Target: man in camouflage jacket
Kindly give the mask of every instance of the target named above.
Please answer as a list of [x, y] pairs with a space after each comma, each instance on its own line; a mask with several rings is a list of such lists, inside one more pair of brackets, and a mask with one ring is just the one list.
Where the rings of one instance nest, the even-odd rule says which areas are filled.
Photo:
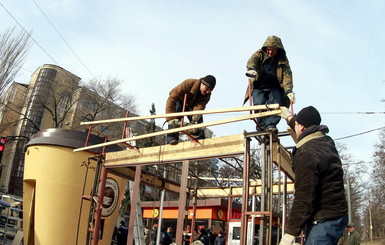
[[[249, 99], [249, 95], [252, 94], [253, 105], [277, 104], [282, 105], [289, 106], [290, 102], [295, 103], [295, 97], [292, 90], [293, 88], [292, 73], [286, 53], [286, 52], [280, 38], [276, 36], [269, 36], [266, 40], [261, 49], [255, 52], [247, 62], [247, 69], [246, 76], [250, 77], [250, 81], [244, 99], [244, 103]], [[280, 120], [280, 116], [272, 116], [266, 117], [258, 118], [258, 122], [263, 129], [273, 131], [277, 131], [276, 126]]]

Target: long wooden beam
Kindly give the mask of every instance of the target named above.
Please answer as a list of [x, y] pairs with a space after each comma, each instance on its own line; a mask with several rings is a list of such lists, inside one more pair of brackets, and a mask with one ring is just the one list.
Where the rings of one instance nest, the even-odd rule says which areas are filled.
[[[228, 196], [234, 197], [238, 197], [242, 196], [242, 191], [243, 187], [242, 186], [239, 186], [235, 187], [230, 187], [220, 188], [216, 187], [210, 188], [200, 188], [196, 190], [196, 194], [197, 198], [213, 198], [230, 197]], [[259, 185], [250, 185], [249, 190], [250, 195], [260, 195], [261, 193], [261, 186]], [[273, 184], [273, 194], [278, 194], [280, 189], [281, 193], [283, 189], [283, 184]], [[291, 194], [292, 193], [294, 192], [294, 183], [288, 183], [287, 186], [287, 193]]]
[[225, 136], [205, 139], [198, 141], [201, 143], [199, 144], [189, 141], [181, 142], [176, 145], [164, 145], [141, 148], [137, 150], [128, 150], [106, 153], [105, 167], [109, 169], [141, 164], [151, 164], [168, 163], [182, 161], [187, 159], [190, 160], [199, 160], [226, 157], [230, 157], [242, 155], [244, 151], [244, 134], [239, 134], [237, 135]]
[[216, 121], [197, 124], [192, 125], [173, 129], [165, 130], [147, 134], [132, 137], [113, 141], [108, 142], [80, 148], [74, 149], [73, 152], [83, 151], [100, 147], [122, 143], [152, 137], [183, 131], [187, 131], [200, 128], [218, 125], [235, 122], [256, 118], [277, 115], [281, 113], [281, 109], [274, 110], [268, 111], [252, 114], [242, 116], [228, 119], [224, 119]]
[[236, 107], [221, 109], [202, 110], [183, 112], [164, 114], [154, 115], [150, 115], [134, 117], [119, 118], [102, 120], [94, 121], [81, 122], [80, 125], [92, 125], [105, 123], [109, 123], [127, 121], [132, 121], [148, 119], [152, 119], [170, 117], [174, 117], [189, 116], [201, 114], [201, 115], [208, 114], [224, 113], [235, 112], [249, 111], [260, 110], [272, 110], [279, 109], [279, 104], [272, 104], [267, 106], [263, 105], [250, 106], [244, 107]]
[[[163, 188], [168, 191], [175, 193], [180, 193], [180, 186], [179, 184], [169, 180], [160, 178], [148, 173], [144, 172], [142, 172], [141, 176], [141, 180], [140, 182], [145, 185], [150, 186], [161, 189]], [[129, 167], [117, 167], [113, 168], [109, 168], [109, 172], [127, 178], [133, 181], [135, 177], [135, 168]]]
[[[242, 186], [236, 186], [234, 187], [227, 187], [223, 188], [217, 187], [207, 187], [199, 188], [196, 193], [198, 198], [211, 198], [230, 197], [228, 196], [236, 197], [242, 195]], [[161, 179], [150, 174], [142, 172], [140, 182], [146, 185], [161, 189], [165, 189], [167, 191], [175, 193], [180, 193], [180, 185], [167, 179]], [[129, 179], [130, 180], [134, 180], [135, 174], [135, 168], [129, 167], [115, 167], [109, 169], [109, 172], [116, 174]], [[250, 183], [251, 193], [256, 194], [256, 195], [260, 194], [261, 185], [260, 181], [251, 181]], [[287, 183], [287, 190], [289, 194], [294, 192], [294, 183]], [[273, 190], [274, 195], [278, 193], [278, 184], [274, 184]], [[283, 185], [281, 184], [280, 190], [283, 191]]]
[[280, 163], [280, 167], [281, 171], [285, 172], [286, 175], [293, 181], [295, 180], [295, 176], [293, 170], [292, 171], [291, 158], [290, 154], [280, 143], [276, 142], [273, 142], [273, 161], [278, 167], [278, 163]]

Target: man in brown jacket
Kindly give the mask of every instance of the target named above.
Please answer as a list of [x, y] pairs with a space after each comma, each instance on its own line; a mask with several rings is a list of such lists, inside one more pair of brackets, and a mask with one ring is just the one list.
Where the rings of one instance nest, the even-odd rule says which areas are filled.
[[[204, 110], [206, 106], [210, 99], [211, 93], [214, 88], [216, 84], [216, 80], [214, 76], [208, 75], [204, 77], [199, 79], [188, 79], [184, 81], [171, 90], [168, 98], [166, 104], [166, 114], [172, 113], [179, 112], [183, 111], [183, 107], [185, 96], [186, 94], [186, 103], [184, 111]], [[168, 122], [168, 128], [170, 129], [177, 128], [181, 126], [181, 117], [166, 117], [166, 121]], [[179, 133], [167, 134], [167, 144], [177, 144], [179, 141]], [[192, 124], [197, 123], [202, 123], [203, 119], [202, 115], [195, 115], [191, 116], [188, 116], [188, 118]], [[194, 130], [196, 131], [192, 133], [199, 139], [204, 139], [205, 137], [203, 128], [199, 130]]]

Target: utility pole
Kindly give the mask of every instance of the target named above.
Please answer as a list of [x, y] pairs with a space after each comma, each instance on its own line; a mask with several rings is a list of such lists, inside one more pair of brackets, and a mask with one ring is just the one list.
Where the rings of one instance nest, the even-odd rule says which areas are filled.
[[371, 207], [370, 198], [370, 194], [369, 197], [369, 221], [370, 225], [369, 223], [370, 235], [370, 240], [372, 243], [373, 239], [373, 231], [372, 220]]
[[[163, 215], [163, 211], [165, 195], [166, 190], [164, 189], [162, 189], [161, 193], [160, 202], [159, 213], [158, 226], [156, 238], [156, 244], [160, 244], [161, 235], [162, 223]], [[166, 165], [163, 165], [163, 179], [166, 179], [167, 174], [166, 171]]]
[[346, 189], [347, 195], [348, 211], [348, 223], [351, 223], [352, 221], [351, 204], [351, 191], [350, 180], [348, 177], [346, 180]]
[[368, 199], [369, 203], [369, 232], [370, 240], [372, 243], [373, 239], [373, 231], [372, 216], [372, 205], [370, 203], [371, 198], [372, 198], [370, 194], [370, 191], [368, 194], [369, 201]]

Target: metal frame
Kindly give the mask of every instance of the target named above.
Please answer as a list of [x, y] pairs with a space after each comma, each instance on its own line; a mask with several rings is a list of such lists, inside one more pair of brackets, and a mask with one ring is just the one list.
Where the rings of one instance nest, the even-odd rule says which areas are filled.
[[[247, 244], [247, 234], [254, 231], [247, 231], [249, 218], [254, 221], [255, 217], [260, 217], [260, 244], [270, 244], [272, 240], [272, 226], [273, 216], [277, 217], [280, 225], [281, 219], [285, 220], [285, 204], [282, 212], [273, 213], [273, 195], [276, 190], [273, 181], [273, 164], [277, 165], [280, 171], [285, 173], [283, 184], [284, 194], [287, 189], [286, 175], [293, 181], [294, 177], [290, 164], [290, 157], [286, 150], [279, 142], [279, 137], [271, 132], [259, 132], [245, 133], [238, 135], [199, 140], [199, 144], [188, 142], [181, 142], [176, 145], [163, 145], [132, 150], [127, 150], [118, 152], [104, 153], [99, 157], [104, 159], [100, 167], [102, 172], [98, 190], [96, 209], [99, 210], [104, 194], [103, 176], [108, 172], [114, 173], [134, 181], [135, 189], [138, 190], [141, 183], [166, 190], [180, 193], [179, 199], [176, 244], [182, 244], [183, 227], [186, 216], [186, 205], [188, 189], [187, 185], [189, 162], [199, 160], [240, 156], [244, 155], [243, 168], [243, 179], [242, 194], [241, 245]], [[264, 107], [267, 111], [240, 117], [173, 129], [125, 139], [122, 134], [122, 139], [91, 146], [87, 146], [88, 138], [85, 147], [73, 150], [75, 152], [114, 144], [125, 143], [129, 141], [175, 132], [181, 132], [199, 127], [204, 127], [274, 115], [281, 113], [279, 108]], [[142, 171], [142, 166], [149, 164], [168, 164], [182, 162], [182, 174], [181, 183], [171, 183], [165, 179], [151, 178]], [[250, 143], [253, 138], [258, 140], [262, 148], [262, 173], [260, 193], [257, 193], [256, 187], [250, 184]], [[136, 205], [132, 205], [128, 233], [127, 245], [131, 245], [133, 240], [134, 217]], [[98, 244], [100, 217], [96, 211], [93, 232], [93, 245]], [[254, 200], [257, 195], [261, 195], [261, 205], [259, 211], [255, 211], [255, 202], [249, 205], [250, 197]], [[231, 198], [238, 195], [232, 195], [232, 187], [229, 194], [222, 196], [230, 201], [228, 216], [231, 209]], [[190, 114], [205, 114], [205, 111], [178, 113], [182, 116]], [[137, 191], [134, 191], [131, 201], [133, 204], [137, 203]], [[89, 122], [89, 133], [92, 129], [92, 123], [98, 124], [102, 122]], [[281, 181], [278, 185], [279, 201], [281, 190]], [[198, 190], [195, 189], [193, 199], [196, 200]], [[232, 111], [223, 109], [214, 113], [227, 112]], [[124, 118], [119, 121], [136, 120], [131, 118]], [[249, 108], [262, 109], [260, 105]], [[236, 107], [231, 110], [242, 110]], [[107, 120], [111, 123], [115, 120]]]
[[[146, 182], [141, 171], [141, 166], [149, 164], [166, 164], [182, 162], [182, 175], [181, 182], [178, 189], [169, 190], [180, 193], [178, 208], [178, 217], [176, 233], [176, 244], [182, 244], [183, 227], [186, 216], [186, 206], [188, 189], [187, 185], [189, 161], [203, 160], [203, 159], [244, 156], [243, 177], [242, 198], [249, 201], [243, 201], [242, 208], [241, 244], [247, 244], [246, 238], [248, 232], [253, 232], [247, 230], [247, 222], [252, 217], [260, 217], [260, 244], [271, 243], [272, 237], [271, 238], [273, 216], [277, 218], [281, 224], [282, 212], [273, 212], [272, 208], [273, 200], [273, 195], [276, 191], [280, 192], [281, 184], [273, 185], [273, 164], [275, 164], [292, 179], [295, 179], [287, 165], [281, 163], [286, 158], [280, 156], [283, 149], [279, 142], [279, 138], [269, 132], [255, 132], [249, 133], [245, 132], [241, 135], [223, 137], [228, 140], [228, 137], [236, 138], [233, 144], [243, 149], [242, 151], [230, 152], [225, 153], [222, 149], [234, 149], [234, 146], [226, 148], [226, 145], [218, 145], [218, 138], [212, 138], [200, 140], [201, 144], [191, 144], [191, 142], [181, 142], [176, 146], [166, 145], [144, 148], [137, 151], [129, 150], [118, 152], [106, 153], [105, 169], [113, 173], [117, 173], [129, 179], [132, 179], [132, 171], [135, 173], [134, 182], [138, 189], [140, 183], [151, 185], [159, 188], [163, 188], [167, 189], [167, 181], [163, 180], [157, 184]], [[263, 150], [262, 173], [260, 193], [253, 189], [250, 180], [250, 143], [253, 138], [259, 139]], [[250, 205], [248, 205], [250, 198], [257, 195], [261, 195], [261, 207], [259, 211], [249, 210]], [[184, 158], [175, 158], [167, 153], [171, 148], [184, 150]], [[134, 216], [130, 216], [129, 232], [128, 236], [132, 238], [133, 232], [133, 224]], [[153, 162], [149, 156], [154, 154], [155, 149], [159, 155], [154, 158], [163, 160], [160, 162]], [[240, 196], [230, 193], [223, 196], [230, 199], [234, 196]], [[198, 148], [204, 148], [197, 157]], [[287, 190], [287, 184], [285, 181], [282, 186]], [[136, 203], [135, 194], [132, 199], [132, 203]], [[132, 239], [128, 239], [128, 245], [132, 244]], [[132, 209], [130, 213], [136, 213]]]

